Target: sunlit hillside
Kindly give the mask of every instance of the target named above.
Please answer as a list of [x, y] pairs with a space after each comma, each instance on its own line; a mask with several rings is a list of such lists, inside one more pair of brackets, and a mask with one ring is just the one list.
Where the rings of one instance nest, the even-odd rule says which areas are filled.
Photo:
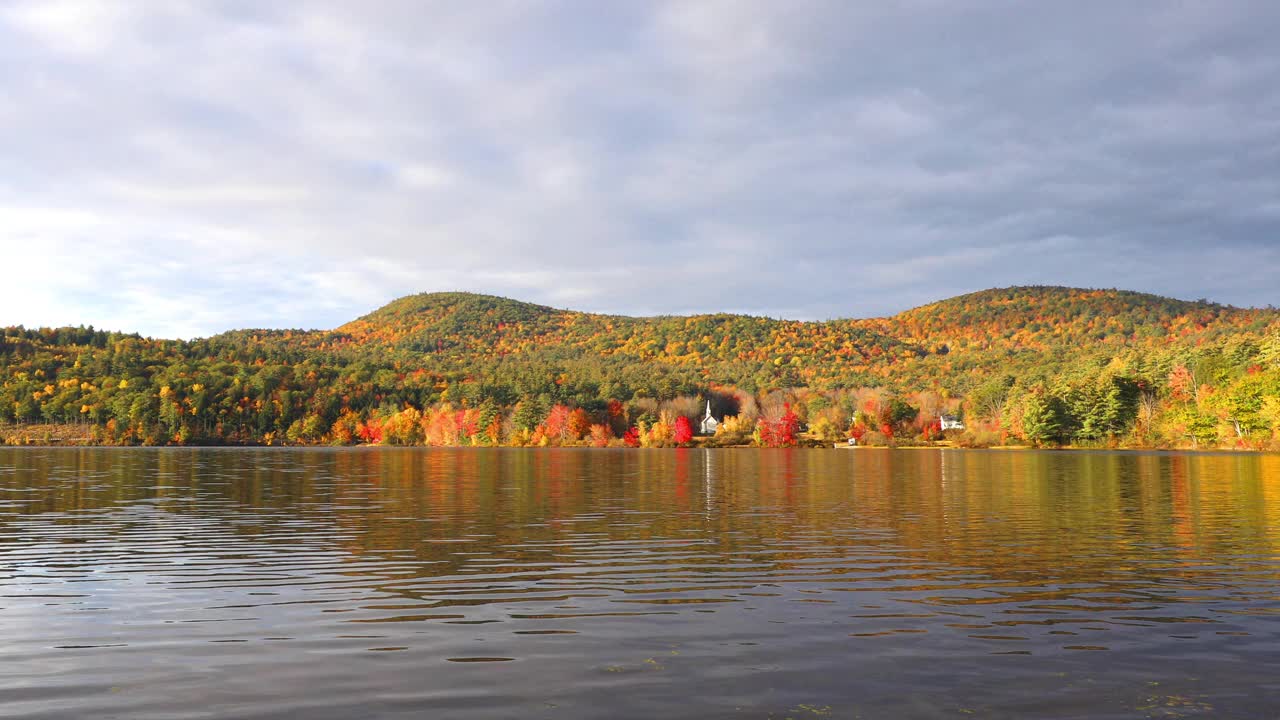
[[[856, 418], [887, 439], [932, 438], [929, 426], [943, 411], [968, 416], [970, 434], [1044, 442], [1136, 438], [1147, 444], [1259, 444], [1280, 429], [1280, 313], [1272, 309], [1240, 309], [1202, 301], [1188, 302], [1126, 291], [1020, 286], [972, 293], [883, 318], [803, 322], [724, 314], [647, 317], [598, 315], [467, 293], [429, 293], [404, 297], [331, 331], [238, 330], [191, 342], [159, 340], [82, 328], [40, 329], [6, 328], [0, 346], [0, 422], [84, 424], [100, 428], [99, 437], [110, 442], [350, 442], [359, 439], [358, 427], [411, 410], [426, 414], [434, 408], [480, 412], [493, 442], [528, 438], [556, 406], [579, 411], [578, 425], [604, 425], [612, 438], [635, 424], [683, 415], [691, 420], [711, 400], [716, 414], [759, 418], [790, 405], [804, 422], [825, 418], [828, 436], [849, 432]], [[1048, 423], [1027, 428], [1027, 405], [1047, 402]], [[586, 439], [582, 426], [560, 438]], [[1090, 410], [1110, 397], [1108, 410]]]

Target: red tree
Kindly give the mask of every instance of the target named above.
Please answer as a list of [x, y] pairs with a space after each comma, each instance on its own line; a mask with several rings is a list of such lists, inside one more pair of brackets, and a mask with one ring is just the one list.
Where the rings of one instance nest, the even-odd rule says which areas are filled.
[[371, 418], [366, 422], [357, 424], [357, 434], [365, 443], [372, 444], [377, 444], [381, 443], [383, 437], [382, 422], [377, 418]]
[[765, 419], [761, 419], [758, 424], [761, 444], [766, 447], [790, 447], [795, 445], [799, 429], [799, 420], [797, 415], [793, 412], [789, 403], [784, 405], [784, 414], [779, 418], [772, 421]]
[[572, 438], [572, 432], [570, 426], [571, 411], [566, 405], [558, 404], [551, 408], [544, 423], [546, 437], [562, 443]]
[[760, 438], [760, 444], [765, 447], [776, 447], [776, 441], [774, 431], [774, 424], [762, 417], [757, 423], [757, 428]]
[[673, 440], [678, 445], [684, 445], [688, 443], [692, 440], [693, 434], [691, 423], [687, 417], [681, 415], [676, 419], [675, 424]]
[[640, 443], [638, 427], [632, 427], [627, 429], [622, 438], [626, 446], [631, 447], [639, 447]]
[[777, 428], [775, 433], [779, 446], [786, 447], [795, 446], [796, 440], [799, 429], [799, 420], [797, 415], [792, 410], [789, 402], [784, 405], [784, 415], [779, 419]]
[[860, 423], [856, 423], [851, 426], [848, 432], [848, 436], [860, 442], [868, 431], [868, 428], [864, 425]]
[[479, 433], [480, 429], [474, 417], [468, 418], [467, 410], [457, 410], [455, 416], [455, 422], [459, 435], [464, 438], [469, 439]]

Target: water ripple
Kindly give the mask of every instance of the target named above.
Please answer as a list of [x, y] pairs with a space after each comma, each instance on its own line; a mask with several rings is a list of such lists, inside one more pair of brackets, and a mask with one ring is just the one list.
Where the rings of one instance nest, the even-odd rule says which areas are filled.
[[[1280, 611], [1280, 474], [1230, 455], [1181, 463], [1164, 456], [991, 454], [705, 453], [105, 451], [0, 451], [0, 617], [7, 638], [0, 659], [17, 671], [0, 681], [0, 717], [67, 717], [97, 707], [128, 717], [197, 716], [197, 701], [228, 715], [349, 717], [359, 697], [366, 717], [429, 707], [456, 717], [593, 717], [592, 704], [630, 697], [636, 717], [735, 717], [744, 705], [781, 718], [799, 707], [831, 707], [849, 715], [934, 716], [899, 704], [885, 687], [928, 697], [958, 697], [980, 688], [990, 713], [1017, 715], [1030, 691], [1072, 707], [1138, 707], [1155, 686], [1230, 715], [1274, 709], [1248, 699], [1275, 685], [1273, 639]], [[1098, 457], [1133, 471], [1097, 470]]]

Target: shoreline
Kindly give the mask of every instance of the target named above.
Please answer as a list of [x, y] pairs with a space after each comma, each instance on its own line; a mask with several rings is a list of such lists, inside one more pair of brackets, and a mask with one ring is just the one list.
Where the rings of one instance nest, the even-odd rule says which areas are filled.
[[[0, 426], [0, 448], [109, 448], [120, 447], [151, 448], [331, 448], [403, 447], [436, 448], [540, 448], [544, 446], [512, 445], [387, 445], [363, 443], [343, 445], [314, 443], [248, 444], [226, 443], [180, 443], [119, 445], [101, 442], [95, 439], [94, 424], [37, 424]], [[1144, 452], [1275, 454], [1278, 450], [1232, 446], [1216, 447], [1185, 447], [1122, 445], [1107, 447], [1095, 447], [1076, 445], [1042, 446], [1026, 445], [996, 445], [984, 447], [966, 447], [947, 441], [925, 444], [879, 445], [851, 445], [802, 436], [792, 450], [961, 450], [1008, 451]], [[769, 449], [748, 444], [718, 445], [708, 444], [714, 436], [696, 436], [685, 449]], [[583, 444], [576, 445], [546, 446], [559, 448], [637, 450], [678, 448], [610, 447], [599, 448]]]
[[481, 451], [490, 450], [654, 451], [673, 450], [741, 450], [846, 451], [949, 451], [974, 452], [1061, 452], [1084, 453], [1136, 453], [1265, 455], [1278, 455], [1280, 451], [1237, 448], [1108, 447], [1100, 448], [1072, 446], [1050, 447], [1020, 446], [967, 447], [951, 446], [802, 446], [771, 448], [743, 445], [708, 447], [698, 445], [659, 448], [595, 447], [584, 445], [546, 446], [490, 445], [391, 445], [369, 444], [341, 445], [313, 444], [251, 445], [241, 444], [208, 444], [120, 445], [85, 443], [27, 443], [13, 444], [0, 442], [0, 449], [37, 450], [278, 450], [378, 450], [382, 449], [453, 450]]

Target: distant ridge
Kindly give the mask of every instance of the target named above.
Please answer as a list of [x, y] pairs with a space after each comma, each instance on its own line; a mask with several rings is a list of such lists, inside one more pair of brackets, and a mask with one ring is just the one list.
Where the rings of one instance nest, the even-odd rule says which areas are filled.
[[[1148, 293], [1118, 289], [1081, 288], [1065, 286], [1030, 285], [985, 289], [938, 300], [889, 316], [863, 318], [842, 316], [834, 321], [882, 320], [920, 314], [950, 306], [977, 303], [996, 305], [1024, 302], [1069, 301], [1083, 304], [1119, 306], [1133, 308], [1160, 308], [1166, 314], [1209, 308], [1243, 309], [1206, 300], [1186, 301]], [[548, 306], [495, 295], [461, 291], [420, 292], [398, 298], [337, 329], [344, 332], [352, 323], [396, 320], [413, 313], [434, 312], [449, 309], [473, 313], [499, 312], [508, 316], [526, 316], [531, 313], [554, 314], [567, 313], [625, 319], [726, 316], [731, 317], [764, 317], [746, 314], [717, 312], [680, 315], [632, 316], [589, 312]]]
[[[776, 355], [764, 349], [774, 347], [803, 356], [817, 352], [829, 362], [889, 353], [929, 354], [945, 343], [948, 351], [971, 346], [1020, 350], [1087, 343], [1133, 346], [1189, 328], [1208, 335], [1275, 316], [1271, 310], [1242, 309], [1204, 301], [1187, 301], [1123, 290], [1041, 286], [1019, 286], [982, 290], [930, 303], [887, 317], [817, 321], [778, 320], [747, 315], [713, 314], [644, 317], [598, 314], [550, 307], [496, 296], [461, 292], [424, 293], [403, 297], [334, 330], [355, 342], [436, 352], [449, 349], [482, 353], [487, 346], [500, 353], [517, 352], [529, 343], [590, 354], [629, 353], [641, 358], [696, 362], [711, 359], [765, 360]], [[741, 347], [742, 339], [752, 339], [752, 348]], [[727, 342], [733, 353], [720, 352]]]

